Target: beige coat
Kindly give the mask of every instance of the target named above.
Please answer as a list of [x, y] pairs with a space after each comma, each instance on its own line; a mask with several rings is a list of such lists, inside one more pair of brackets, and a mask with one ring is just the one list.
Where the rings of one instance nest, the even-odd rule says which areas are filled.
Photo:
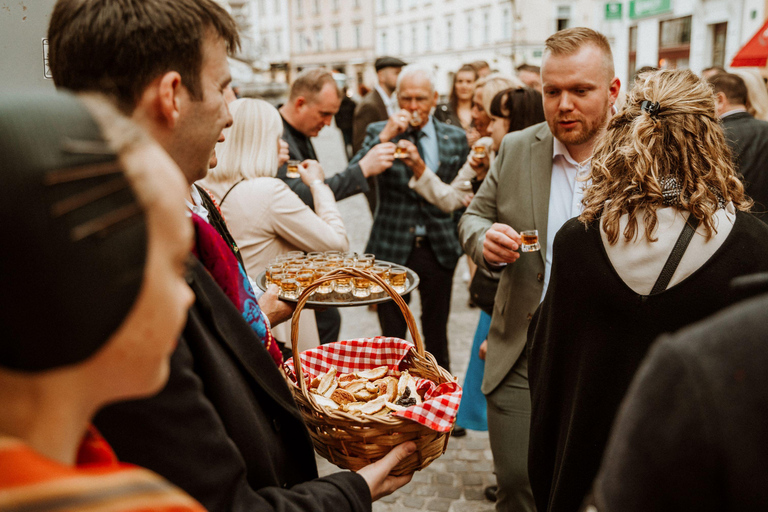
[[[311, 188], [315, 206], [315, 213], [280, 179], [263, 177], [243, 181], [234, 188], [220, 207], [231, 233], [238, 245], [249, 276], [256, 278], [276, 256], [293, 250], [314, 251], [338, 250], [345, 251], [349, 246], [345, 228], [331, 190], [327, 185], [319, 184]], [[306, 309], [302, 311], [299, 328], [301, 351], [318, 345], [319, 340], [313, 311]], [[211, 192], [218, 203], [235, 182], [217, 182], [207, 178], [198, 183]], [[273, 328], [273, 333], [278, 340], [290, 343], [290, 321]]]

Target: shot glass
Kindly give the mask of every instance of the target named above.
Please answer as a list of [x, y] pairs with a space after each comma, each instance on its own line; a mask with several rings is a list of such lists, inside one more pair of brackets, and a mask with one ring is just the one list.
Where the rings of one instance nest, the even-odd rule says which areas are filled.
[[265, 270], [265, 282], [268, 287], [273, 281], [271, 275], [282, 272], [283, 268], [282, 263], [274, 263], [267, 266]]
[[396, 146], [394, 154], [394, 158], [398, 159], [402, 159], [406, 157], [407, 155], [407, 150], [400, 146]]
[[478, 144], [478, 145], [473, 146], [472, 150], [473, 152], [473, 156], [477, 159], [483, 159], [486, 157], [487, 153], [486, 146], [482, 144]]
[[301, 272], [297, 274], [296, 279], [300, 289], [299, 290], [300, 294], [302, 292], [313, 283], [314, 279], [314, 272], [310, 269], [306, 269]]
[[357, 259], [357, 261], [365, 263], [364, 268], [367, 269], [371, 268], [375, 263], [375, 255], [371, 253], [364, 253], [366, 254], [359, 255]]
[[527, 230], [520, 233], [522, 239], [522, 243], [520, 247], [520, 252], [532, 252], [539, 251], [541, 247], [538, 238], [538, 230]]
[[410, 124], [413, 127], [417, 127], [421, 124], [422, 120], [419, 111], [415, 111], [411, 113], [411, 117]]
[[288, 160], [287, 164], [286, 173], [286, 178], [300, 178], [301, 176], [299, 172], [299, 167], [302, 163], [298, 160]]
[[[389, 264], [380, 264], [372, 266], [373, 273], [386, 282], [389, 282], [389, 276], [391, 265]], [[380, 293], [384, 291], [382, 287], [377, 283], [373, 281], [371, 289], [371, 293]]]
[[281, 291], [280, 295], [287, 299], [298, 299], [300, 292], [300, 288], [297, 279], [293, 277], [288, 277], [290, 278], [282, 279], [280, 286]]
[[348, 293], [352, 291], [354, 287], [351, 277], [340, 276], [335, 279], [334, 290], [338, 293]]
[[391, 268], [389, 274], [389, 281], [394, 290], [400, 294], [404, 293], [407, 287], [406, 270], [402, 268]]
[[[315, 293], [324, 295], [332, 292], [334, 288], [334, 281], [330, 280], [321, 284], [316, 288]], [[334, 268], [326, 266], [315, 269], [314, 276], [314, 280], [317, 280], [334, 270]]]
[[[366, 277], [359, 277], [355, 276], [353, 279], [353, 286], [354, 286], [352, 294], [356, 297], [366, 297], [370, 296], [373, 283]], [[365, 268], [364, 263], [356, 262], [354, 266], [355, 269], [364, 270]]]

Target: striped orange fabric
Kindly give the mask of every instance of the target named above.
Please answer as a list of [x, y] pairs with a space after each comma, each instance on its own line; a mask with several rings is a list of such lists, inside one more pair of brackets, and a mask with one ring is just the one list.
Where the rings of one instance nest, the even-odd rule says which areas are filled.
[[203, 512], [203, 507], [182, 491], [150, 471], [117, 462], [107, 444], [100, 446], [101, 450], [91, 453], [87, 464], [76, 467], [69, 467], [44, 457], [35, 452], [18, 440], [0, 437], [0, 509], [4, 512], [54, 512], [75, 510], [85, 512]]

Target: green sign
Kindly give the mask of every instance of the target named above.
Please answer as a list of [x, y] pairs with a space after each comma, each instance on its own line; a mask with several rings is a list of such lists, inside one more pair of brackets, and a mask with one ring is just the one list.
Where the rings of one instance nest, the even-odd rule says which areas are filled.
[[622, 3], [605, 3], [605, 20], [622, 20]]
[[629, 9], [629, 15], [630, 19], [634, 19], [647, 17], [672, 11], [671, 0], [630, 0]]

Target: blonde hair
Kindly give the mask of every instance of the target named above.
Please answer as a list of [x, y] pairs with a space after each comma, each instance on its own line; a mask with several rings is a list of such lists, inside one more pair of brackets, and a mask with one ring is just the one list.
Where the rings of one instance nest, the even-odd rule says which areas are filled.
[[490, 117], [490, 110], [492, 99], [500, 92], [512, 88], [522, 88], [526, 85], [516, 76], [507, 75], [502, 73], [494, 73], [479, 79], [476, 83], [475, 88], [483, 88], [483, 108], [486, 114]]
[[[653, 234], [657, 224], [656, 209], [663, 207], [662, 179], [673, 176], [681, 189], [679, 197], [681, 208], [703, 222], [709, 239], [715, 230], [713, 216], [718, 208], [720, 198], [732, 202], [740, 210], [748, 210], [753, 202], [745, 195], [742, 183], [736, 178], [729, 149], [715, 114], [714, 95], [709, 85], [688, 70], [667, 70], [640, 74], [628, 93], [626, 105], [610, 120], [606, 132], [597, 143], [591, 163], [591, 184], [586, 190], [583, 201], [584, 209], [579, 218], [586, 226], [601, 217], [609, 243], [618, 241], [621, 215], [629, 214], [629, 221], [623, 233], [627, 241], [633, 240], [637, 230], [637, 212], [645, 209], [645, 236], [650, 241], [655, 241]], [[641, 109], [642, 101], [659, 103], [659, 112], [654, 116]]]
[[601, 33], [586, 27], [575, 27], [567, 29], [560, 30], [549, 37], [545, 42], [545, 52], [557, 56], [564, 56], [571, 55], [578, 52], [584, 47], [588, 45], [592, 45], [598, 48], [604, 54], [604, 61], [609, 81], [613, 78], [615, 74], [612, 52], [608, 39]]
[[216, 181], [231, 181], [241, 179], [251, 179], [259, 177], [274, 177], [278, 169], [278, 143], [283, 131], [283, 125], [279, 113], [274, 107], [264, 100], [243, 98], [229, 104], [233, 115], [233, 124], [225, 133], [225, 141], [216, 145], [218, 165], [209, 171], [209, 176]]
[[729, 72], [740, 76], [745, 83], [747, 90], [747, 100], [746, 107], [748, 112], [756, 118], [764, 121], [768, 121], [768, 91], [762, 77], [758, 71], [754, 69], [733, 68]]

